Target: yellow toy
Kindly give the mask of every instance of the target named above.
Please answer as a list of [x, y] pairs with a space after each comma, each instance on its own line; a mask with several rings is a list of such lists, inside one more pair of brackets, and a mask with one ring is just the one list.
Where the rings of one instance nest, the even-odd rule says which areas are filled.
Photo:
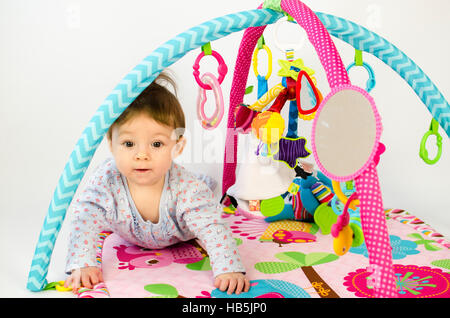
[[278, 142], [282, 136], [285, 128], [285, 123], [283, 117], [278, 112], [266, 111], [259, 114], [253, 120], [251, 125], [253, 134], [262, 141], [267, 144], [272, 144]]
[[334, 251], [337, 255], [342, 256], [347, 253], [353, 244], [354, 234], [349, 224], [350, 218], [349, 214], [348, 209], [352, 201], [356, 199], [356, 192], [354, 192], [346, 202], [344, 209], [341, 215], [337, 217], [337, 222], [332, 226], [331, 233], [334, 238], [333, 243], [333, 247]]
[[71, 291], [73, 288], [71, 286], [67, 287], [64, 287], [64, 281], [55, 281], [57, 282], [52, 282], [47, 284], [43, 289], [44, 290], [56, 290], [62, 292]]
[[64, 281], [59, 281], [57, 285], [55, 285], [55, 289], [58, 291], [64, 292], [65, 291], [72, 291], [73, 288], [69, 286], [70, 287], [64, 287]]
[[248, 106], [248, 108], [255, 111], [260, 112], [274, 100], [285, 88], [280, 82], [269, 90], [254, 103], [252, 105]]
[[348, 251], [351, 247], [353, 242], [353, 231], [349, 225], [347, 225], [340, 231], [338, 235], [333, 241], [333, 248], [336, 255], [341, 256], [348, 252]]
[[[268, 71], [265, 77], [266, 81], [267, 80], [270, 78], [272, 71], [272, 54], [269, 48], [269, 47], [264, 44], [262, 44], [262, 48], [266, 51], [268, 58]], [[258, 53], [260, 49], [257, 47], [254, 52], [253, 55], [252, 59], [253, 65], [253, 69], [256, 77], [258, 77], [259, 74], [258, 73], [257, 66], [258, 68]]]

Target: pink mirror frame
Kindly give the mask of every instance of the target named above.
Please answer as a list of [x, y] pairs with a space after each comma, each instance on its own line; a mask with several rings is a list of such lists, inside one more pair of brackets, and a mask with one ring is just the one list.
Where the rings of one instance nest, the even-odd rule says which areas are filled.
[[[378, 145], [380, 141], [382, 130], [381, 118], [378, 112], [374, 99], [370, 96], [368, 92], [359, 87], [351, 85], [345, 85], [333, 88], [320, 105], [317, 111], [312, 125], [311, 142], [312, 151], [316, 162], [320, 170], [328, 177], [333, 180], [341, 182], [353, 180], [363, 173], [370, 165], [373, 161], [378, 149]], [[338, 93], [345, 90], [353, 90], [359, 92], [369, 101], [374, 115], [376, 127], [375, 140], [370, 154], [365, 163], [358, 169], [351, 174], [346, 176], [340, 176], [331, 172], [324, 166], [320, 160], [317, 152], [316, 133], [317, 124], [319, 120], [322, 111], [326, 106], [329, 100]]]

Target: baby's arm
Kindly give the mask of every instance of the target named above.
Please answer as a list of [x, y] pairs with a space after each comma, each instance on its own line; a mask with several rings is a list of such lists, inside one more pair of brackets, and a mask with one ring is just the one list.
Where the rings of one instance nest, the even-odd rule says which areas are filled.
[[188, 227], [204, 245], [209, 255], [214, 275], [216, 277], [215, 284], [221, 287], [227, 285], [229, 291], [239, 293], [243, 288], [248, 290], [244, 275], [245, 269], [240, 259], [239, 253], [234, 239], [228, 226], [221, 216], [221, 208], [217, 200], [215, 200], [212, 192], [203, 182], [192, 182], [193, 187], [184, 193], [179, 195], [177, 209]]
[[85, 189], [71, 206], [72, 214], [72, 219], [70, 225], [70, 229], [66, 271], [70, 275], [67, 279], [65, 285], [72, 285], [74, 292], [76, 292], [82, 283], [83, 287], [91, 288], [96, 284], [102, 281], [101, 270], [96, 260], [98, 233], [109, 230], [109, 226], [106, 220], [106, 213], [112, 209], [113, 200], [112, 196], [104, 185], [93, 175], [88, 182]]

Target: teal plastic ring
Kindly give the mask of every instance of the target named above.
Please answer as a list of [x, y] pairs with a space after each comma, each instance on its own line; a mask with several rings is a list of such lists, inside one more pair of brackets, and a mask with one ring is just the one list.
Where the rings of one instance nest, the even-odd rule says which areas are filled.
[[[376, 83], [375, 75], [373, 70], [371, 66], [368, 64], [364, 62], [363, 61], [362, 67], [364, 67], [367, 71], [369, 75], [369, 78], [366, 83], [366, 91], [369, 92], [375, 87]], [[354, 62], [348, 66], [346, 70], [347, 70], [348, 73], [349, 71], [352, 67], [356, 66], [356, 63]]]

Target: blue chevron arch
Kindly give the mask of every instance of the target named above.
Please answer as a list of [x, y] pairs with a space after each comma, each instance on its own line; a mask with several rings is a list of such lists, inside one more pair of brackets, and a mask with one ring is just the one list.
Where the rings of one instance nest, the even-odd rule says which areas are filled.
[[[38, 239], [27, 282], [27, 288], [32, 291], [40, 291], [47, 283], [46, 278], [51, 257], [56, 239], [66, 215], [67, 210], [97, 148], [110, 126], [124, 110], [159, 74], [163, 70], [178, 60], [190, 51], [198, 48], [207, 43], [250, 27], [262, 26], [276, 22], [284, 14], [268, 9], [261, 9], [241, 12], [214, 19], [194, 27], [166, 42], [154, 51], [124, 77], [100, 106], [91, 119], [74, 148], [59, 180], [51, 201]], [[433, 116], [450, 137], [450, 108], [448, 103], [430, 79], [403, 53], [387, 41], [377, 35], [354, 23], [334, 16], [322, 13], [317, 13], [319, 18], [332, 35], [340, 38], [356, 48], [370, 53], [378, 57], [405, 79], [425, 104]]]
[[449, 137], [450, 137], [450, 107], [448, 102], [436, 86], [426, 74], [405, 54], [399, 49], [384, 38], [353, 22], [328, 14], [316, 12], [317, 15], [332, 36], [339, 38], [359, 50], [367, 52], [378, 58], [393, 69], [397, 73], [407, 82], [421, 100]]

